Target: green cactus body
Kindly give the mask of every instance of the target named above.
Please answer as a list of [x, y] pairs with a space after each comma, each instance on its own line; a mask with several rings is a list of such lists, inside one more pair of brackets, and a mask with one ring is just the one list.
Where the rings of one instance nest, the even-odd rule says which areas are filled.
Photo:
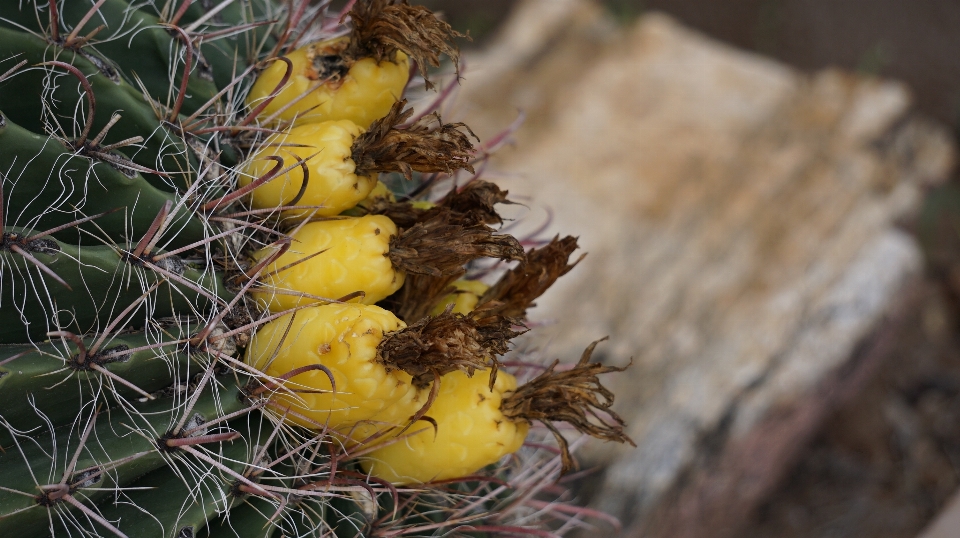
[[[131, 83], [138, 80], [143, 84], [152, 98], [161, 103], [166, 103], [171, 94], [171, 88], [179, 84], [183, 73], [184, 63], [178, 60], [176, 73], [171, 73], [170, 66], [175, 53], [179, 48], [172, 34], [165, 29], [158, 18], [143, 10], [138, 10], [123, 0], [107, 0], [99, 6], [96, 17], [86, 23], [84, 34], [101, 25], [106, 26], [101, 32], [104, 36], [87, 55], [119, 69], [118, 75], [127, 77]], [[188, 82], [188, 92], [183, 105], [185, 111], [194, 111], [215, 95], [217, 91], [207, 64], [195, 61]], [[49, 31], [48, 23], [43, 15], [49, 14], [49, 7], [42, 1], [19, 2], [20, 9], [15, 8], [4, 10], [4, 16], [13, 23], [30, 31], [44, 33]], [[60, 4], [59, 14], [62, 25], [72, 29], [83, 19], [90, 7], [90, 3], [79, 1], [68, 1]], [[39, 10], [37, 4], [45, 9]]]
[[[0, 391], [4, 396], [4, 405], [0, 415], [7, 426], [22, 432], [45, 428], [48, 422], [55, 424], [68, 424], [77, 416], [77, 409], [92, 405], [114, 406], [131, 399], [137, 399], [170, 386], [172, 380], [181, 382], [202, 370], [201, 364], [191, 361], [190, 354], [177, 344], [156, 345], [187, 336], [177, 324], [159, 328], [152, 334], [143, 332], [118, 335], [99, 343], [90, 337], [84, 340], [85, 356], [81, 358], [81, 348], [68, 340], [38, 344], [0, 347]], [[12, 440], [9, 429], [5, 428], [0, 431], [0, 446], [11, 446]]]
[[[166, 452], [158, 450], [156, 441], [140, 432], [151, 432], [162, 435], [171, 430], [182, 418], [177, 394], [144, 403], [131, 403], [98, 415], [86, 435], [68, 436], [69, 426], [37, 437], [26, 431], [18, 433], [15, 448], [0, 455], [0, 473], [4, 478], [4, 489], [0, 491], [0, 533], [11, 535], [18, 531], [24, 536], [43, 531], [51, 519], [46, 510], [74, 510], [71, 505], [55, 499], [39, 499], [45, 491], [37, 485], [65, 483], [73, 495], [95, 502], [111, 496], [111, 490], [125, 486], [147, 473], [164, 467], [175, 451]], [[208, 389], [203, 392], [190, 412], [188, 425], [202, 424], [216, 417], [242, 408], [236, 389], [228, 390], [222, 393]], [[92, 408], [76, 417], [85, 422], [92, 420]], [[85, 431], [89, 424], [82, 424]]]
[[[108, 125], [115, 114], [122, 116], [110, 129], [102, 145], [141, 137], [143, 142], [119, 147], [114, 151], [130, 160], [142, 170], [164, 171], [173, 174], [165, 177], [147, 171], [146, 175], [154, 186], [167, 191], [185, 187], [190, 178], [190, 155], [183, 141], [169, 132], [155, 112], [154, 106], [144, 100], [140, 90], [119, 78], [112, 78], [91, 61], [70, 51], [59, 51], [37, 36], [13, 29], [0, 27], [0, 58], [9, 58], [15, 61], [25, 61], [32, 66], [0, 83], [0, 95], [4, 100], [3, 113], [15, 123], [37, 134], [44, 134], [51, 128], [56, 137], [64, 136], [70, 140], [75, 140], [83, 125], [63, 120], [64, 113], [69, 112], [68, 118], [72, 118], [75, 110], [84, 110], [88, 102], [75, 78], [61, 71], [54, 78], [40, 63], [58, 61], [68, 63], [85, 75], [95, 94], [95, 109], [88, 138], [92, 139]], [[41, 97], [59, 105], [53, 110], [27, 105], [26, 100], [35, 101]]]
[[[395, 90], [407, 81], [410, 61], [425, 75], [445, 55], [457, 62], [453, 29], [405, 0], [358, 0], [349, 13], [334, 12], [328, 2], [261, 0], [25, 0], [0, 4], [0, 536], [39, 537], [89, 536], [253, 538], [388, 535], [445, 535], [510, 527], [505, 507], [519, 511], [540, 482], [520, 490], [481, 481], [400, 488], [365, 472], [356, 459], [395, 439], [404, 422], [431, 421], [428, 407], [446, 374], [497, 368], [528, 304], [565, 270], [570, 248], [550, 263], [525, 255], [519, 241], [491, 227], [502, 222], [493, 207], [507, 195], [488, 182], [465, 182], [480, 159], [463, 124], [444, 124], [435, 114], [417, 118]], [[398, 322], [365, 343], [370, 369], [341, 365], [348, 372], [404, 370], [414, 407], [397, 409], [388, 422], [360, 419], [333, 427], [319, 420], [333, 410], [292, 406], [291, 402], [349, 400], [305, 395], [372, 385], [371, 378], [336, 380], [327, 361], [333, 342], [299, 338], [314, 348], [271, 369], [284, 341], [319, 328], [292, 323], [305, 304], [374, 301], [362, 284], [319, 298], [306, 286], [270, 287], [280, 274], [317, 256], [349, 273], [398, 280], [382, 304]], [[338, 210], [308, 205], [309, 171], [330, 140], [304, 140], [295, 153], [272, 136], [312, 116], [295, 105], [302, 96], [327, 103], [325, 95], [349, 104], [350, 109], [323, 112], [345, 118], [378, 115], [395, 99], [386, 116], [357, 128], [343, 160], [363, 178], [398, 172], [410, 181], [401, 190], [421, 197], [413, 203], [385, 191], [346, 210], [384, 225], [337, 234], [338, 249], [312, 250], [295, 239], [304, 218], [339, 219]], [[474, 314], [437, 310], [476, 259], [519, 260]], [[253, 190], [296, 169], [302, 188], [274, 206], [251, 203]], [[384, 245], [374, 265], [349, 252], [372, 234]], [[258, 296], [291, 294], [288, 310], [267, 311]], [[255, 345], [256, 331], [268, 324], [275, 346]], [[280, 91], [295, 80], [303, 95]], [[413, 95], [431, 83], [415, 79]]]
[[[0, 251], [9, 284], [0, 291], [0, 299], [6, 305], [1, 316], [5, 322], [0, 327], [0, 343], [13, 343], [42, 338], [50, 331], [69, 331], [79, 334], [95, 333], [100, 327], [104, 327], [133, 304], [141, 304], [128, 314], [141, 327], [148, 319], [168, 317], [177, 312], [200, 314], [210, 311], [213, 302], [230, 297], [222, 286], [220, 277], [209, 270], [202, 272], [188, 266], [175, 257], [155, 261], [152, 267], [128, 256], [112, 246], [77, 246], [50, 239], [40, 239], [27, 244], [27, 252], [64, 281], [58, 282], [38, 270], [22, 253]], [[147, 289], [151, 290], [146, 300], [140, 300]], [[192, 282], [202, 293], [188, 287]]]
[[223, 443], [209, 450], [225, 463], [224, 469], [212, 469], [202, 460], [184, 455], [185, 464], [194, 467], [192, 475], [185, 476], [168, 467], [156, 469], [134, 482], [124, 497], [116, 502], [107, 502], [100, 505], [102, 516], [109, 521], [115, 521], [118, 529], [130, 538], [178, 538], [184, 536], [199, 536], [209, 520], [228, 511], [241, 500], [232, 490], [239, 480], [227, 471], [241, 475], [248, 469], [248, 462], [259, 448], [259, 443], [264, 439], [248, 432], [247, 436], [228, 443]]

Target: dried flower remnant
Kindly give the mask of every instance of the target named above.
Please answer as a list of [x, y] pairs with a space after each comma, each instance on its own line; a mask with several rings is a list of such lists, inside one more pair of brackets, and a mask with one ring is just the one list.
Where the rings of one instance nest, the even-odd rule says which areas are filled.
[[408, 202], [399, 202], [382, 197], [374, 200], [364, 209], [368, 214], [379, 214], [387, 216], [401, 228], [409, 228], [418, 223], [430, 220], [441, 213], [449, 213], [451, 221], [463, 225], [485, 224], [490, 226], [502, 224], [503, 220], [496, 209], [496, 204], [513, 204], [507, 197], [509, 193], [500, 189], [495, 183], [477, 179], [459, 188], [452, 188], [437, 204], [428, 204]]
[[399, 127], [413, 115], [413, 109], [404, 109], [407, 100], [401, 100], [394, 104], [386, 116], [377, 120], [362, 134], [357, 138], [353, 146], [352, 158], [360, 175], [368, 175], [373, 173], [400, 172], [409, 180], [414, 171], [426, 173], [439, 172], [451, 174], [461, 169], [474, 173], [470, 162], [473, 157], [473, 145], [469, 137], [477, 138], [464, 123], [444, 124], [437, 113], [426, 115], [407, 127]]
[[427, 67], [439, 67], [441, 53], [451, 60], [459, 76], [459, 50], [451, 43], [454, 38], [467, 36], [456, 31], [447, 23], [436, 18], [436, 16], [423, 6], [410, 6], [406, 0], [373, 0], [359, 3], [350, 13], [354, 28], [343, 55], [350, 58], [374, 57], [378, 62], [393, 61], [397, 51], [402, 51], [412, 59], [424, 76], [428, 90], [434, 87], [427, 76]]
[[476, 370], [492, 369], [491, 384], [495, 379], [499, 363], [497, 357], [507, 353], [509, 341], [523, 332], [515, 330], [516, 322], [506, 318], [483, 315], [479, 316], [455, 314], [448, 310], [437, 316], [428, 316], [413, 324], [384, 338], [378, 348], [379, 362], [390, 368], [399, 368], [413, 376], [414, 385], [422, 389], [442, 376], [456, 370], [461, 370], [472, 376]]
[[600, 383], [598, 376], [605, 373], [620, 372], [626, 369], [590, 362], [592, 354], [600, 340], [587, 347], [576, 366], [568, 370], [557, 371], [558, 362], [554, 362], [548, 369], [532, 380], [526, 383], [504, 399], [501, 409], [506, 417], [514, 420], [539, 421], [551, 431], [560, 445], [564, 474], [577, 466], [570, 453], [568, 444], [562, 433], [556, 428], [555, 423], [564, 422], [580, 432], [602, 440], [626, 443], [636, 446], [624, 432], [624, 421], [611, 410], [614, 400], [614, 394]]
[[482, 295], [479, 301], [481, 305], [491, 303], [491, 310], [500, 315], [525, 319], [527, 310], [535, 305], [534, 301], [539, 297], [558, 279], [573, 269], [586, 254], [581, 255], [576, 261], [570, 263], [569, 258], [578, 247], [577, 238], [570, 236], [560, 239], [558, 235], [546, 245], [540, 248], [531, 250], [525, 254], [524, 258], [517, 266], [506, 273]]
[[247, 103], [252, 107], [258, 107], [258, 116], [262, 121], [275, 123], [279, 121], [298, 124], [347, 119], [364, 128], [388, 114], [393, 104], [400, 100], [409, 78], [411, 59], [423, 74], [427, 89], [433, 88], [426, 69], [440, 66], [440, 54], [447, 55], [459, 70], [459, 51], [451, 40], [463, 36], [422, 6], [411, 6], [404, 0], [367, 0], [357, 2], [349, 15], [353, 25], [349, 35], [306, 45], [286, 53], [263, 70], [247, 97]]

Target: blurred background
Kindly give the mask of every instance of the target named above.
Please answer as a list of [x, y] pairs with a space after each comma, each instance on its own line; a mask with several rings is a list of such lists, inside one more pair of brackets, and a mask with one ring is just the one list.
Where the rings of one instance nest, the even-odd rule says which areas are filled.
[[495, 136], [524, 113], [525, 121], [487, 171], [524, 203], [516, 225], [544, 238], [555, 233], [578, 235], [587, 259], [540, 302], [542, 326], [528, 346], [570, 361], [595, 338], [611, 335], [601, 348], [605, 362], [622, 365], [635, 360], [627, 374], [611, 381], [637, 450], [586, 442], [579, 452], [589, 470], [573, 477], [582, 502], [620, 517], [624, 536], [914, 537], [960, 536], [960, 501], [952, 501], [960, 481], [960, 196], [954, 163], [960, 119], [960, 2], [947, 0], [420, 0], [474, 37], [466, 43], [464, 82], [450, 120], [466, 120], [485, 140]]

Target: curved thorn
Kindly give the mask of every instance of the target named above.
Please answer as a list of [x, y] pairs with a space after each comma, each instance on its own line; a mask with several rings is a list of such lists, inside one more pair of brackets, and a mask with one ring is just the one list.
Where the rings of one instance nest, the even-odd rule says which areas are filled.
[[185, 14], [188, 9], [192, 3], [192, 0], [183, 0], [181, 5], [176, 12], [173, 17], [168, 23], [168, 24], [172, 26], [176, 26], [179, 21]]
[[303, 178], [299, 192], [289, 201], [281, 206], [294, 206], [300, 201], [308, 188], [309, 178], [309, 168], [306, 164], [306, 159], [298, 159], [298, 163], [302, 170]]
[[279, 94], [279, 93], [288, 82], [293, 72], [293, 62], [284, 56], [280, 56], [267, 60], [267, 62], [278, 61], [284, 61], [286, 68], [284, 75], [273, 91], [244, 118], [241, 122], [237, 124], [237, 127], [243, 127], [247, 125], [257, 117]]
[[[409, 422], [399, 431], [398, 436], [404, 433], [418, 421], [424, 418], [427, 412], [434, 402], [435, 402], [438, 395], [441, 381], [441, 377], [437, 371], [433, 368], [434, 381], [427, 399], [418, 411], [411, 417]], [[437, 426], [436, 422], [432, 422], [435, 430], [434, 433], [436, 437], [437, 431]]]
[[[38, 65], [49, 65], [63, 68], [75, 76], [80, 82], [88, 98], [88, 114], [84, 128], [79, 138], [76, 143], [78, 146], [83, 145], [86, 141], [92, 128], [96, 106], [96, 101], [94, 96], [94, 92], [86, 76], [78, 69], [73, 65], [60, 61], [52, 60], [44, 62]], [[104, 0], [101, 0], [96, 7], [103, 3]]]
[[[296, 368], [282, 375], [275, 377], [276, 380], [286, 381], [296, 376], [306, 372], [319, 370], [324, 372], [327, 376], [331, 384], [332, 390], [335, 394], [336, 390], [335, 380], [331, 370], [322, 364], [311, 364]], [[270, 390], [275, 390], [280, 387], [276, 386], [270, 387], [275, 384], [272, 381], [259, 387], [251, 392], [251, 396], [256, 396]]]
[[78, 348], [78, 357], [77, 362], [81, 364], [86, 360], [88, 353], [87, 349], [82, 339], [74, 333], [67, 331], [53, 331], [46, 334], [49, 337], [60, 337], [72, 341]]
[[348, 294], [334, 301], [336, 303], [346, 303], [352, 300], [359, 298], [364, 298], [367, 292], [360, 290], [362, 291], [356, 291]]
[[231, 202], [243, 196], [263, 184], [273, 179], [280, 173], [285, 163], [281, 157], [272, 155], [264, 158], [278, 163], [265, 174], [247, 185], [233, 192], [222, 197], [204, 204], [200, 209], [204, 211], [211, 211], [216, 208], [221, 204]]

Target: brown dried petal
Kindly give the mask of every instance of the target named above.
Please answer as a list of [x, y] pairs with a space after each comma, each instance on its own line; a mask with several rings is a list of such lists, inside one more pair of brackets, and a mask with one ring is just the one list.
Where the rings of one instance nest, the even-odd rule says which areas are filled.
[[574, 369], [556, 372], [557, 361], [553, 363], [547, 370], [534, 379], [518, 388], [514, 393], [504, 398], [501, 404], [501, 410], [505, 416], [514, 420], [540, 421], [554, 434], [560, 446], [564, 473], [576, 468], [576, 464], [572, 457], [566, 440], [553, 423], [564, 422], [571, 425], [580, 432], [600, 439], [636, 445], [624, 432], [624, 421], [610, 409], [614, 401], [614, 394], [600, 383], [598, 375], [611, 372], [619, 372], [626, 369], [590, 362], [591, 356], [597, 344], [603, 340], [598, 340], [587, 347]]
[[451, 222], [462, 225], [485, 224], [491, 225], [502, 224], [503, 220], [496, 210], [495, 205], [500, 203], [512, 204], [507, 198], [508, 192], [502, 190], [495, 184], [482, 180], [475, 180], [460, 188], [453, 188], [435, 207], [427, 208], [418, 207], [410, 202], [394, 202], [384, 199], [376, 200], [365, 208], [367, 214], [375, 214], [387, 216], [400, 228], [409, 228], [420, 222], [427, 221], [448, 209], [451, 214]]
[[462, 268], [460, 270], [449, 275], [437, 277], [428, 275], [408, 274], [403, 285], [400, 290], [380, 304], [406, 322], [421, 319], [429, 315], [436, 305], [441, 304], [442, 300], [448, 295], [455, 292], [454, 282], [465, 275], [466, 270]]
[[464, 123], [444, 124], [437, 113], [424, 116], [407, 128], [396, 128], [412, 116], [412, 109], [403, 110], [407, 100], [399, 100], [385, 117], [374, 122], [368, 130], [356, 138], [352, 147], [352, 158], [355, 164], [356, 174], [364, 176], [378, 173], [399, 172], [411, 180], [413, 171], [425, 173], [441, 172], [451, 174], [461, 169], [474, 173], [473, 167], [469, 164], [473, 156], [473, 145], [469, 137], [477, 138]]
[[527, 309], [534, 306], [534, 301], [539, 297], [560, 277], [572, 270], [586, 254], [582, 255], [575, 261], [569, 264], [569, 257], [578, 248], [577, 238], [570, 236], [560, 239], [558, 235], [547, 245], [539, 249], [533, 249], [526, 253], [524, 260], [516, 267], [504, 274], [499, 281], [486, 291], [479, 301], [481, 305], [488, 302], [499, 303], [492, 308], [495, 313], [508, 317], [525, 318]]
[[395, 236], [391, 241], [388, 256], [395, 267], [410, 274], [422, 274], [436, 276], [449, 276], [459, 272], [464, 264], [479, 258], [496, 258], [506, 260], [522, 260], [524, 253], [523, 247], [514, 237], [507, 235], [496, 235], [494, 229], [482, 224], [467, 226], [451, 223], [454, 219], [450, 210], [444, 210], [428, 221], [419, 223]]
[[394, 61], [397, 49], [406, 53], [417, 66], [424, 77], [427, 89], [434, 87], [427, 77], [427, 67], [438, 67], [440, 63], [439, 54], [445, 54], [452, 60], [459, 78], [459, 49], [451, 43], [453, 38], [466, 36], [457, 32], [447, 23], [439, 20], [424, 6], [409, 6], [406, 0], [359, 0], [349, 15], [353, 22], [353, 29], [346, 54], [352, 58], [372, 57], [379, 61]]
[[412, 376], [414, 385], [421, 389], [437, 378], [456, 369], [472, 375], [475, 370], [490, 368], [496, 369], [499, 365], [496, 357], [507, 352], [509, 340], [522, 333], [514, 330], [514, 321], [494, 316], [477, 317], [451, 313], [449, 307], [444, 313], [433, 317], [426, 317], [415, 323], [385, 336], [378, 348], [378, 361], [387, 367], [403, 370]]

